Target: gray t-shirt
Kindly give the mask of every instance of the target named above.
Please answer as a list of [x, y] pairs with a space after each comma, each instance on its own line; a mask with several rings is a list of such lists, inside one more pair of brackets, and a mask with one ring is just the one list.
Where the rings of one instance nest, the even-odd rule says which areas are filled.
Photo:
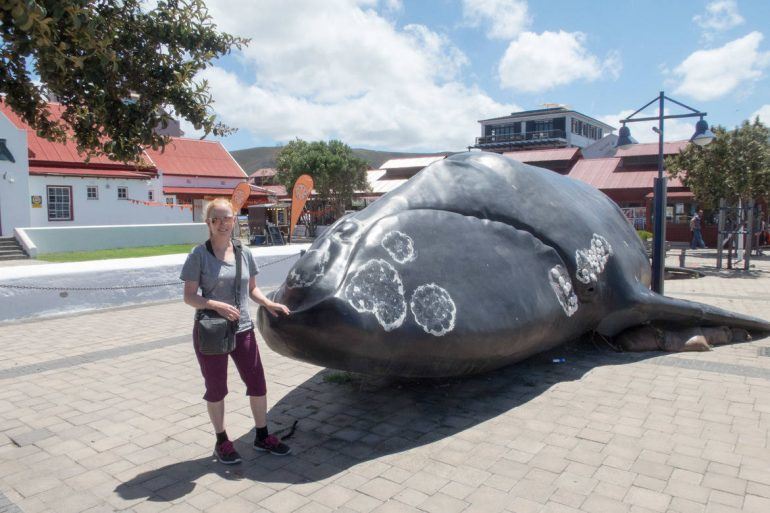
[[[205, 243], [195, 247], [188, 256], [181, 270], [180, 279], [184, 281], [198, 281], [203, 297], [223, 302], [235, 306], [235, 283], [236, 269], [235, 260], [228, 262], [220, 260], [208, 251]], [[246, 331], [254, 327], [248, 309], [248, 283], [251, 276], [256, 276], [259, 271], [255, 260], [249, 248], [242, 246], [242, 261], [240, 297], [240, 316], [238, 332]]]

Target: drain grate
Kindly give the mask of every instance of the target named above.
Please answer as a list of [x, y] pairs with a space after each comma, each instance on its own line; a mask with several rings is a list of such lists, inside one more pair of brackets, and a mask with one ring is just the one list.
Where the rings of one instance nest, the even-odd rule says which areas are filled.
[[758, 349], [758, 354], [759, 356], [763, 356], [770, 357], [770, 347], [761, 347], [759, 348]]

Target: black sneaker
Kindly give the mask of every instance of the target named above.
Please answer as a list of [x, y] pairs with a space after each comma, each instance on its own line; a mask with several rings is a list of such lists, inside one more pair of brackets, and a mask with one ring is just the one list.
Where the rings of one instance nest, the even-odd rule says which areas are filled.
[[236, 464], [241, 462], [241, 458], [239, 454], [235, 449], [231, 441], [229, 440], [215, 446], [214, 454], [221, 463], [229, 465]]
[[281, 456], [290, 454], [291, 448], [287, 445], [283, 443], [274, 435], [269, 435], [263, 441], [254, 441], [254, 449], [258, 451], [266, 451], [272, 454]]

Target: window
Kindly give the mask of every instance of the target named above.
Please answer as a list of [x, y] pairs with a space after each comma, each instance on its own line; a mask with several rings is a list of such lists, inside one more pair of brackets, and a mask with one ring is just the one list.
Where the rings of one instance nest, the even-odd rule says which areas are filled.
[[534, 126], [534, 132], [547, 132], [553, 130], [553, 120], [542, 120], [540, 121], [535, 121]]
[[148, 201], [154, 201], [154, 191], [152, 190], [148, 190]]
[[90, 200], [97, 200], [98, 198], [98, 187], [96, 186], [87, 186], [87, 199]]
[[127, 187], [121, 186], [123, 187], [117, 187], [117, 198], [120, 200], [128, 200]]
[[165, 203], [169, 205], [173, 205], [174, 203], [174, 197], [166, 197], [165, 199]]
[[582, 135], [583, 133], [583, 129], [584, 125], [582, 121], [578, 120], [577, 120], [573, 118], [572, 121], [572, 133], [576, 134], [577, 135]]
[[69, 221], [73, 219], [72, 198], [72, 186], [47, 186], [48, 216], [48, 221]]

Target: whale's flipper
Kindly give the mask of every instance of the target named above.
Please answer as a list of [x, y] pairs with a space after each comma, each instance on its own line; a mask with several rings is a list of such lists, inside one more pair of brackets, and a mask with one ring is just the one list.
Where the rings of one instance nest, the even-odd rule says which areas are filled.
[[754, 317], [732, 312], [713, 306], [695, 302], [663, 296], [645, 289], [635, 298], [635, 302], [627, 308], [613, 313], [604, 318], [595, 331], [603, 335], [614, 336], [630, 327], [647, 323], [671, 323], [673, 328], [695, 326], [726, 326], [732, 328], [741, 328], [756, 334], [765, 334], [770, 333], [770, 322]]

